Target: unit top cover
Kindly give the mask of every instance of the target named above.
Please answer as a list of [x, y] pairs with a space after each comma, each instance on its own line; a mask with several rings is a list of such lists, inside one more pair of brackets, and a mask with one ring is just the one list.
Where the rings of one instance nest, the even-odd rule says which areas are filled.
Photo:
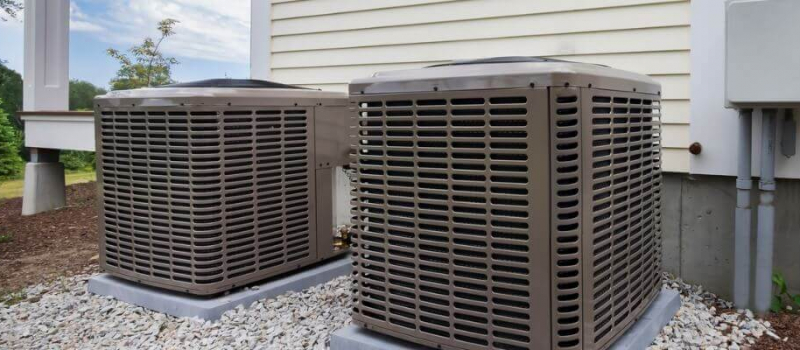
[[347, 97], [346, 93], [324, 91], [262, 80], [228, 79], [211, 79], [205, 80], [154, 87], [126, 90], [111, 91], [105, 95], [99, 96], [95, 99], [98, 104], [118, 105], [122, 103], [130, 103], [140, 107], [182, 105], [213, 105], [226, 104], [235, 105], [283, 106], [296, 104], [300, 106], [319, 105], [345, 105]]
[[375, 73], [372, 77], [354, 80], [350, 85], [350, 94], [374, 94], [416, 92], [471, 90], [555, 86], [567, 86], [590, 87], [622, 91], [633, 91], [652, 94], [659, 94], [661, 90], [660, 85], [648, 76], [616, 69], [600, 65], [534, 57], [513, 56], [471, 60], [462, 60], [416, 69], [391, 71]]

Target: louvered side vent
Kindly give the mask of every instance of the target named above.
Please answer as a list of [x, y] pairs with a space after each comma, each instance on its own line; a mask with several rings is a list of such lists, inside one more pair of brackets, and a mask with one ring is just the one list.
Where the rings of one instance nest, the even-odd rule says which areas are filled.
[[133, 110], [104, 108], [99, 111], [99, 141], [103, 202], [104, 261], [109, 268], [130, 278], [168, 284], [186, 283], [186, 291], [193, 285], [216, 286], [221, 290], [287, 264], [299, 263], [313, 258], [315, 218], [310, 201], [313, 196], [313, 162], [311, 128], [313, 115], [306, 109], [242, 110], [229, 109], [179, 110]]
[[553, 344], [555, 349], [581, 349], [582, 326], [581, 243], [581, 186], [582, 180], [581, 171], [582, 157], [580, 88], [551, 88], [551, 197], [553, 202], [551, 223], [552, 261], [552, 302]]
[[[524, 349], [541, 347], [540, 330], [549, 326], [541, 319], [549, 317], [547, 282], [533, 277], [532, 266], [547, 264], [547, 255], [546, 214], [534, 213], [532, 202], [544, 197], [544, 204], [535, 208], [547, 207], [547, 194], [534, 192], [546, 187], [546, 169], [539, 180], [530, 177], [546, 167], [528, 153], [547, 148], [547, 137], [539, 137], [541, 128], [533, 122], [547, 123], [546, 112], [534, 116], [533, 110], [546, 111], [545, 89], [497, 90], [496, 91], [439, 93], [433, 99], [416, 96], [357, 97], [359, 122], [355, 160], [358, 174], [354, 190], [353, 213], [356, 296], [354, 321], [374, 329], [382, 329], [398, 336], [453, 348], [472, 349]], [[540, 94], [539, 104], [533, 104], [535, 94]], [[533, 232], [541, 233], [534, 240]]]
[[586, 341], [594, 344], [594, 348], [602, 348], [618, 337], [652, 300], [660, 290], [660, 189], [661, 183], [660, 160], [660, 102], [651, 95], [588, 89], [584, 95], [585, 103], [591, 110], [584, 122], [583, 132], [591, 135], [591, 145], [584, 148], [591, 151], [590, 179], [586, 179], [586, 200], [591, 200], [591, 214], [586, 216], [587, 232], [585, 249], [590, 250], [591, 276], [586, 276], [593, 296], [588, 305], [587, 324], [592, 326]]

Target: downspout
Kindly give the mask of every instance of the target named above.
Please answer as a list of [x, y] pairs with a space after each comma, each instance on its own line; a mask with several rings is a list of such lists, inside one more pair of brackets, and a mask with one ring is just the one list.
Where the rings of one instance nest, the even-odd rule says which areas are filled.
[[750, 301], [750, 278], [751, 248], [750, 244], [751, 236], [751, 216], [750, 193], [752, 187], [751, 168], [752, 124], [752, 109], [740, 109], [739, 114], [738, 166], [738, 171], [736, 184], [737, 190], [737, 204], [735, 214], [734, 259], [734, 303], [737, 308], [748, 308]]
[[772, 290], [772, 274], [774, 227], [774, 203], [775, 182], [774, 178], [775, 164], [776, 109], [763, 109], [761, 144], [761, 171], [759, 184], [760, 194], [760, 203], [758, 209], [758, 213], [756, 253], [755, 298], [754, 303], [756, 312], [762, 316], [770, 309]]

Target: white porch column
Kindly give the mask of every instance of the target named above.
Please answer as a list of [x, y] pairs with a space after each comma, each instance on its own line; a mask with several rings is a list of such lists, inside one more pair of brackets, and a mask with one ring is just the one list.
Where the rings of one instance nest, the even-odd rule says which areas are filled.
[[270, 0], [251, 0], [251, 17], [250, 40], [250, 75], [251, 79], [269, 80], [271, 73], [271, 34], [272, 20], [271, 7], [272, 5]]
[[69, 66], [68, 62], [69, 48], [69, 0], [26, 0], [24, 14], [24, 71], [23, 110], [28, 111], [57, 111], [68, 110], [68, 96]]
[[[23, 110], [28, 111], [68, 111], [69, 67], [68, 63], [69, 47], [69, 0], [26, 0], [24, 22], [25, 30], [23, 82]], [[31, 161], [26, 165], [24, 181], [22, 215], [31, 215], [65, 206], [65, 190], [64, 167], [58, 160], [59, 149], [31, 148]]]

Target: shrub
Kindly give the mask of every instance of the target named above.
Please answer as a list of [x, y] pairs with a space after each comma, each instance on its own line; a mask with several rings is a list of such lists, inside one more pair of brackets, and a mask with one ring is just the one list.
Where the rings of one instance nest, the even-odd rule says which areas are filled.
[[[0, 109], [0, 180], [16, 177], [21, 173], [24, 164], [19, 154], [21, 143], [21, 135], [11, 124], [5, 112]], [[0, 105], [2, 104], [2, 100], [0, 100]]]
[[79, 170], [87, 170], [94, 169], [95, 165], [95, 152], [79, 151], [62, 151], [60, 157], [60, 161], [64, 166], [66, 170], [76, 171]]

